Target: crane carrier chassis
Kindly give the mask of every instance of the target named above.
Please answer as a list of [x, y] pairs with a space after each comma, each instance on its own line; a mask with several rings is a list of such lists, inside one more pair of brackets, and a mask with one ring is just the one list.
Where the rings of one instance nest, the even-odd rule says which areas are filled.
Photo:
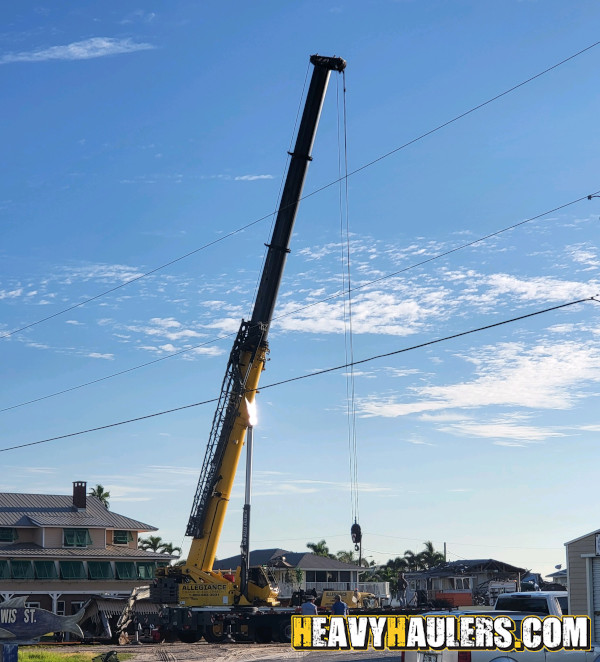
[[[276, 607], [272, 608], [249, 607], [231, 608], [190, 608], [170, 606], [165, 606], [160, 613], [161, 623], [159, 628], [162, 640], [171, 641], [178, 639], [186, 643], [195, 643], [203, 638], [210, 643], [238, 642], [243, 643], [267, 643], [276, 642], [287, 643], [291, 642], [291, 616], [300, 613], [300, 609]], [[431, 604], [420, 607], [402, 607], [351, 609], [351, 615], [388, 616], [415, 615], [429, 611], [436, 606]], [[330, 613], [326, 609], [323, 614]]]

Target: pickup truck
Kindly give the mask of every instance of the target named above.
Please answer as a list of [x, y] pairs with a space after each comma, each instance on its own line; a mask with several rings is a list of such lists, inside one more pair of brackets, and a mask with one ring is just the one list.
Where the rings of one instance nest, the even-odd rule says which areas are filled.
[[[575, 651], [561, 650], [552, 652], [545, 649], [538, 651], [460, 651], [452, 650], [415, 652], [417, 651], [405, 651], [403, 662], [600, 662], [600, 642], [592, 645], [591, 651]], [[530, 615], [547, 616], [562, 616], [568, 613], [568, 593], [564, 591], [537, 591], [533, 592], [507, 593], [498, 596], [494, 609], [478, 612], [484, 615], [495, 616], [507, 615], [517, 622]], [[452, 612], [453, 615], [473, 615], [477, 611], [467, 611]], [[436, 615], [441, 612], [430, 612]]]
[[568, 606], [568, 593], [565, 591], [533, 591], [529, 592], [517, 592], [500, 594], [497, 599], [492, 614], [510, 611], [526, 612], [530, 614], [537, 614], [561, 616], [569, 613]]

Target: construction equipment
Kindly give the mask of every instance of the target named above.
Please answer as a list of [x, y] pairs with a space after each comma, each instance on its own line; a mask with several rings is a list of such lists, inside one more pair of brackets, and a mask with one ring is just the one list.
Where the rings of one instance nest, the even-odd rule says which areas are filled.
[[316, 589], [309, 591], [300, 590], [293, 592], [292, 597], [290, 602], [291, 606], [301, 606], [305, 601], [308, 596], [312, 595], [315, 599], [315, 604], [322, 609], [331, 609], [335, 601], [337, 595], [339, 595], [342, 601], [347, 604], [348, 608], [353, 610], [360, 609], [371, 609], [380, 607], [380, 600], [375, 594], [368, 592], [362, 592], [349, 590], [325, 589], [318, 595]]
[[228, 636], [240, 640], [269, 640], [273, 638], [289, 640], [289, 611], [264, 613], [256, 607], [278, 607], [277, 590], [269, 581], [263, 568], [249, 568], [249, 505], [245, 512], [241, 567], [232, 574], [212, 570], [241, 452], [250, 423], [249, 416], [268, 351], [267, 337], [289, 248], [289, 244], [320, 115], [331, 71], [343, 71], [347, 63], [341, 58], [312, 55], [310, 60], [314, 68], [274, 227], [251, 319], [242, 321], [230, 355], [186, 532], [193, 540], [185, 565], [159, 568], [151, 590], [151, 600], [170, 606], [163, 608], [163, 629], [187, 641], [195, 641], [202, 636], [214, 642]]

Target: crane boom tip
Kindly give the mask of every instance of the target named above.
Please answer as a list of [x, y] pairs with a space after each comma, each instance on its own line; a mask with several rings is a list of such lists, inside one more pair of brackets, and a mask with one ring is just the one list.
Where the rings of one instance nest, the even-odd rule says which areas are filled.
[[329, 70], [334, 70], [340, 72], [344, 71], [347, 62], [343, 59], [338, 57], [328, 57], [315, 54], [310, 57], [310, 61], [314, 66], [318, 66], [323, 67]]

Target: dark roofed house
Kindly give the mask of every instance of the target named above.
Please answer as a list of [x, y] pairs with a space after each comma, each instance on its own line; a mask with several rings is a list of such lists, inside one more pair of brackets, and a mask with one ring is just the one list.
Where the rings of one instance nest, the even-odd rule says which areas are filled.
[[[389, 599], [389, 582], [359, 582], [359, 572], [365, 572], [365, 568], [308, 552], [293, 552], [278, 548], [253, 550], [250, 554], [250, 567], [266, 567], [273, 577], [279, 587], [279, 597], [283, 600], [289, 599], [294, 591], [301, 589], [307, 591], [314, 589], [319, 593], [324, 589], [339, 590], [355, 590], [371, 592], [379, 597]], [[215, 561], [213, 569], [224, 570], [235, 569], [240, 566], [240, 555]]]
[[517, 590], [521, 577], [525, 575], [527, 570], [493, 559], [467, 559], [444, 563], [427, 570], [404, 573], [409, 583], [409, 600], [416, 590], [424, 592], [422, 597], [431, 600], [444, 600], [455, 606], [465, 606], [480, 603], [493, 604], [498, 594], [503, 592]]
[[108, 510], [98, 498], [86, 495], [86, 482], [74, 482], [72, 495], [0, 493], [0, 597], [2, 601], [18, 596], [28, 596], [28, 604], [64, 615], [75, 614], [92, 595], [103, 594], [126, 597], [134, 587], [147, 583], [153, 578], [156, 565], [167, 565], [174, 556], [138, 549], [138, 535], [143, 532], [156, 531], [156, 527]]

